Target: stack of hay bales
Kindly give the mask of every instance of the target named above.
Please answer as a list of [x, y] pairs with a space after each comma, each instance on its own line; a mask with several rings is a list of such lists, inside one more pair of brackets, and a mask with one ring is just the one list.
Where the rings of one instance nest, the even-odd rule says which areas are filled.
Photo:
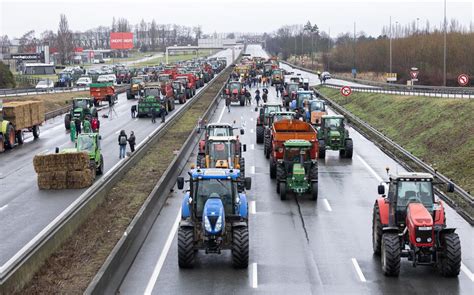
[[91, 167], [88, 153], [84, 152], [75, 152], [73, 153], [63, 153], [43, 155], [36, 155], [33, 160], [34, 168], [38, 176], [38, 187], [41, 189], [76, 189], [88, 187], [92, 185], [96, 177], [95, 167]]
[[37, 125], [39, 125], [43, 122], [45, 118], [45, 114], [44, 105], [42, 101], [16, 101], [12, 102], [7, 102], [3, 104], [3, 111], [4, 119], [12, 122], [15, 126], [17, 130], [23, 129]]

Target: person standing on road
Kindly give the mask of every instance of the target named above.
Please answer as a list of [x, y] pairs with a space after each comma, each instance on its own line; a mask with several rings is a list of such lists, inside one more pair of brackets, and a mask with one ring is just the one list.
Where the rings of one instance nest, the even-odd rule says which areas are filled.
[[133, 131], [131, 131], [129, 138], [128, 136], [128, 141], [130, 148], [131, 152], [133, 153], [135, 150], [135, 142], [136, 144], [135, 139], [136, 141], [135, 136]]
[[118, 135], [119, 151], [119, 157], [120, 159], [125, 158], [127, 141], [128, 139], [126, 134], [124, 130], [121, 130], [119, 136]]
[[71, 120], [70, 123], [70, 138], [73, 143], [76, 139], [76, 125], [74, 120]]
[[167, 113], [166, 106], [166, 104], [164, 100], [162, 98], [160, 105], [160, 111], [159, 115], [161, 118], [161, 122], [164, 123], [165, 123], [165, 117]]
[[230, 95], [227, 95], [225, 100], [225, 104], [227, 108], [229, 113], [230, 113], [230, 109], [231, 101]]
[[246, 89], [245, 89], [246, 105], [251, 105], [251, 96], [250, 92]]
[[137, 105], [132, 105], [131, 108], [131, 117], [134, 118], [136, 117], [137, 107]]
[[257, 89], [255, 92], [255, 99], [257, 104], [257, 108], [259, 106], [260, 96], [260, 91]]
[[262, 95], [262, 97], [263, 103], [267, 103], [268, 97], [267, 91], [266, 93], [265, 91]]
[[155, 107], [152, 107], [151, 110], [151, 115], [152, 119], [151, 121], [152, 123], [156, 123], [156, 119], [157, 113]]
[[92, 127], [92, 131], [97, 133], [99, 130], [100, 126], [100, 122], [98, 118], [94, 117], [92, 120], [91, 127]]
[[80, 119], [76, 118], [75, 121], [75, 125], [76, 135], [79, 135], [81, 132], [81, 123]]

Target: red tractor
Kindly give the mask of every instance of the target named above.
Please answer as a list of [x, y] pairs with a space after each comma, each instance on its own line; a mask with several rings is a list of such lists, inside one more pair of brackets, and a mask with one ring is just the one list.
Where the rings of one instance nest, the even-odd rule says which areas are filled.
[[186, 74], [181, 74], [177, 75], [176, 80], [180, 81], [186, 88], [186, 98], [189, 99], [195, 95], [196, 93], [196, 80], [194, 75], [190, 73]]
[[225, 93], [226, 96], [230, 96], [231, 100], [231, 102], [239, 102], [241, 107], [245, 105], [245, 90], [241, 82], [237, 81], [230, 81], [226, 86], [225, 91], [224, 89]]
[[[409, 172], [396, 175], [390, 175], [389, 180], [386, 184], [379, 185], [378, 192], [381, 196], [375, 202], [373, 212], [373, 221], [372, 232], [374, 253], [381, 256], [382, 272], [387, 276], [398, 276], [400, 271], [401, 257], [407, 258], [414, 265], [436, 266], [444, 277], [454, 277], [459, 274], [461, 265], [461, 246], [459, 238], [454, 228], [447, 228], [443, 202], [435, 199], [433, 185], [440, 183], [434, 183], [433, 175], [425, 173], [413, 173]], [[450, 182], [447, 187], [447, 192], [451, 192], [455, 189]], [[388, 184], [388, 194], [385, 196], [385, 188]]]
[[177, 80], [172, 82], [171, 87], [172, 87], [174, 100], [179, 100], [177, 101], [181, 104], [184, 104], [186, 101], [186, 89], [184, 85], [179, 81], [178, 82]]

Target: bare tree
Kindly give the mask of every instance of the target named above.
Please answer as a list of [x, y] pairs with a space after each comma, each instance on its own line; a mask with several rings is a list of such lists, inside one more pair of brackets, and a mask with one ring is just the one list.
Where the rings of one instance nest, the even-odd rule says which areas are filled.
[[2, 35], [4, 36], [0, 36], [0, 53], [4, 54], [9, 52], [10, 41], [7, 35]]
[[131, 27], [127, 19], [123, 18], [119, 18], [117, 22], [117, 31], [120, 32], [129, 32], [131, 31]]
[[149, 31], [149, 35], [151, 43], [151, 49], [154, 50], [155, 50], [158, 44], [158, 28], [156, 23], [154, 19], [153, 19], [151, 23]]
[[57, 35], [57, 41], [59, 57], [62, 64], [67, 64], [72, 56], [73, 50], [73, 38], [72, 33], [69, 28], [67, 19], [65, 15], [61, 13], [59, 27]]

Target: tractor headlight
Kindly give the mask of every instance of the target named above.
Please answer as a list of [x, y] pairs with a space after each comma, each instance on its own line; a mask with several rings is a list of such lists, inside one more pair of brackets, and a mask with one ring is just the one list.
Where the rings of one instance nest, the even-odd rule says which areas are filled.
[[426, 226], [428, 227], [418, 227], [418, 230], [423, 231], [428, 231], [432, 230], [432, 227], [430, 226]]
[[204, 218], [204, 222], [205, 230], [208, 232], [212, 232], [212, 230], [210, 222], [207, 216]]
[[222, 216], [223, 215], [219, 216], [216, 222], [214, 230], [216, 232], [221, 231], [222, 227]]
[[430, 237], [428, 237], [427, 240], [428, 243], [432, 242], [432, 238]]
[[417, 237], [416, 240], [416, 242], [421, 242], [421, 238], [419, 237]]

